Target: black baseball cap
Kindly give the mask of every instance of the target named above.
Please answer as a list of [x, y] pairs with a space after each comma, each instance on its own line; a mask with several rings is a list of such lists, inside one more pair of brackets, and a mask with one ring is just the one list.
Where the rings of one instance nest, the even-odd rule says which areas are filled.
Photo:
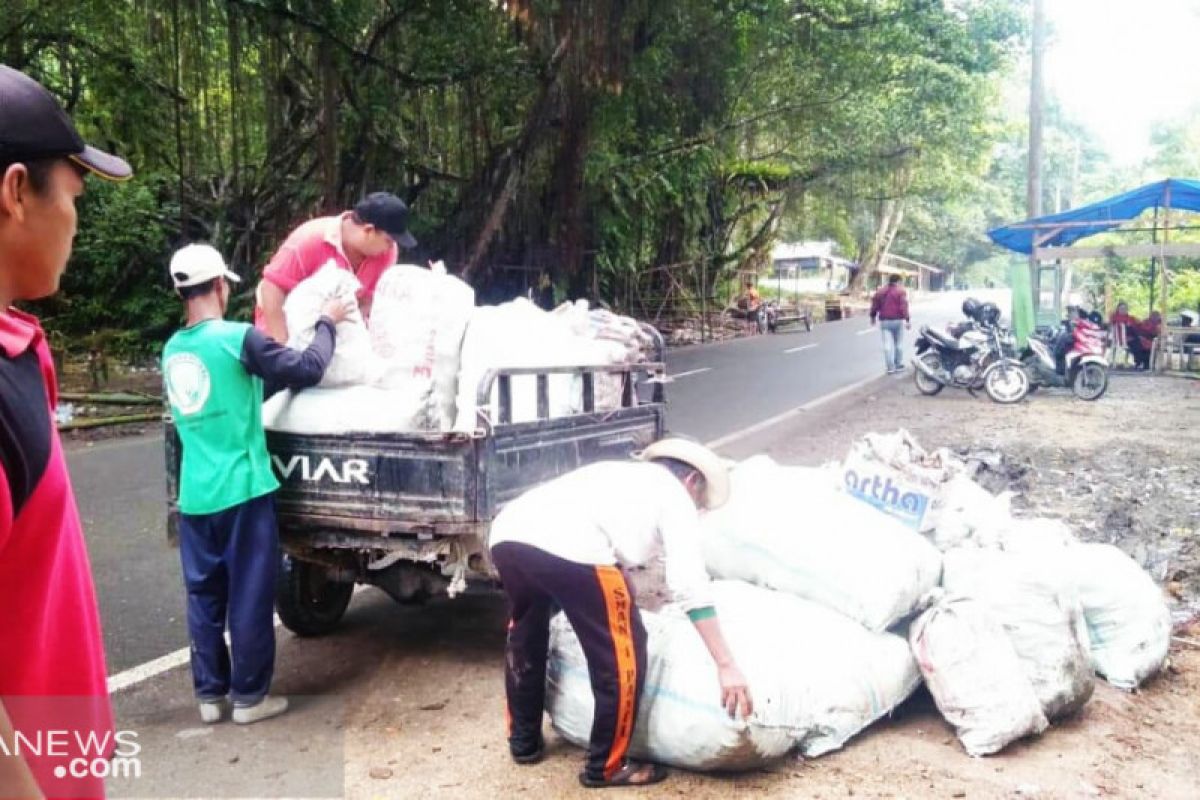
[[409, 210], [404, 202], [394, 194], [383, 192], [374, 192], [361, 199], [353, 210], [356, 218], [361, 222], [372, 225], [387, 233], [400, 246], [406, 249], [411, 249], [417, 246], [417, 241], [408, 230]]
[[104, 179], [118, 181], [132, 178], [132, 169], [125, 160], [87, 145], [76, 130], [71, 120], [50, 92], [30, 77], [5, 65], [0, 65], [0, 164], [64, 157]]

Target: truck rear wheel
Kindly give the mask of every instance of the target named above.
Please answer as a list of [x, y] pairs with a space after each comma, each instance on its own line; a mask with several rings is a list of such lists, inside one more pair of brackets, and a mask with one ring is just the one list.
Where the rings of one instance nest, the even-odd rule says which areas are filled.
[[337, 582], [329, 579], [327, 567], [297, 559], [284, 553], [281, 560], [276, 586], [276, 610], [285, 627], [300, 636], [319, 636], [329, 633], [338, 625], [348, 606], [354, 587], [352, 583]]

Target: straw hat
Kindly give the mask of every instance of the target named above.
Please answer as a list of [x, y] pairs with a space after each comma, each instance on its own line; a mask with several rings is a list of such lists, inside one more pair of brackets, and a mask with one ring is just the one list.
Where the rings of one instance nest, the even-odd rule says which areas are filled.
[[674, 459], [690, 465], [704, 476], [706, 485], [704, 503], [705, 507], [709, 509], [718, 508], [728, 500], [730, 489], [729, 473], [725, 461], [713, 451], [699, 443], [682, 437], [667, 437], [653, 443], [643, 450], [634, 454], [635, 458], [644, 461], [666, 458]]

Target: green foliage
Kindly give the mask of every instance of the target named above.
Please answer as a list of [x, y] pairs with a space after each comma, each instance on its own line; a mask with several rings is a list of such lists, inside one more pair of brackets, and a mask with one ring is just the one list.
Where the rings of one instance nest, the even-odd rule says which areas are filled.
[[163, 182], [150, 175], [136, 183], [117, 185], [89, 178], [85, 192], [77, 205], [81, 222], [59, 294], [40, 305], [51, 324], [64, 331], [80, 333], [106, 329], [120, 329], [128, 332], [120, 348], [139, 356], [168, 334], [180, 318], [178, 301], [171, 290], [166, 268], [169, 257], [167, 234], [173, 203], [160, 197]]
[[[393, 190], [410, 200], [421, 248], [410, 260], [441, 256], [494, 297], [511, 291], [501, 264], [534, 264], [563, 289], [646, 315], [668, 301], [691, 309], [702, 293], [714, 298], [739, 270], [761, 267], [778, 237], [833, 238], [849, 253], [865, 251], [893, 227], [916, 255], [938, 262], [971, 260], [985, 249], [978, 228], [1009, 209], [985, 199], [1000, 194], [987, 170], [997, 142], [1013, 138], [997, 118], [997, 84], [1024, 41], [1022, 0], [805, 0], [584, 0], [580, 2], [437, 0], [315, 2], [311, 0], [8, 0], [0, 9], [3, 59], [41, 79], [66, 102], [88, 137], [129, 157], [139, 175], [129, 186], [93, 187], [81, 208], [80, 234], [61, 297], [46, 307], [54, 325], [73, 336], [117, 326], [150, 349], [170, 330], [179, 312], [162, 272], [172, 246], [198, 238], [214, 242], [251, 284], [289, 228], [312, 214], [342, 210], [367, 191]], [[248, 314], [249, 293], [236, 298], [235, 313]], [[952, 236], [967, 243], [946, 251]]]

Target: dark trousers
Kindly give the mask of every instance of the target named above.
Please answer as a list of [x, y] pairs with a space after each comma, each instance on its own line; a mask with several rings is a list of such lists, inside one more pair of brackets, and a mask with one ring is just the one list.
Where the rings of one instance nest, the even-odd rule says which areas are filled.
[[1141, 337], [1134, 335], [1130, 335], [1127, 340], [1127, 346], [1128, 350], [1133, 356], [1136, 365], [1145, 369], [1149, 369], [1150, 349], [1143, 344]]
[[[211, 515], [180, 515], [180, 551], [187, 597], [187, 616], [191, 647], [191, 662], [196, 696], [203, 701], [230, 696], [236, 705], [254, 705], [266, 695], [273, 676], [275, 645], [273, 614], [274, 586], [280, 557], [273, 492]], [[228, 623], [233, 659], [223, 637]]]
[[504, 541], [490, 551], [512, 609], [507, 642], [505, 677], [511, 751], [518, 754], [533, 752], [540, 743], [544, 706], [550, 618], [558, 607], [566, 614], [584, 650], [595, 701], [595, 713], [585, 767], [590, 777], [601, 780], [610, 777], [624, 764], [637, 714], [646, 672], [646, 635], [628, 580], [620, 567], [587, 565], [564, 560], [532, 546]]

